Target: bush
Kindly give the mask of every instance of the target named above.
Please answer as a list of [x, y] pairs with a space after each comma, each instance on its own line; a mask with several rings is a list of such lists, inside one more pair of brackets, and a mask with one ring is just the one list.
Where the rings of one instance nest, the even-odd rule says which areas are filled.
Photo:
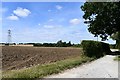
[[111, 52], [109, 44], [101, 42], [100, 42], [102, 45], [103, 52], [107, 54], [110, 54]]
[[98, 57], [96, 58], [103, 56], [105, 54], [111, 53], [110, 52], [109, 44], [101, 42], [94, 41], [88, 40], [83, 40], [81, 44], [82, 44], [83, 48], [84, 54], [85, 55], [89, 57]]
[[120, 51], [120, 43], [116, 43], [118, 44], [110, 44], [110, 48], [113, 49], [119, 49]]
[[116, 45], [114, 44], [110, 44], [110, 48], [113, 49], [117, 49]]

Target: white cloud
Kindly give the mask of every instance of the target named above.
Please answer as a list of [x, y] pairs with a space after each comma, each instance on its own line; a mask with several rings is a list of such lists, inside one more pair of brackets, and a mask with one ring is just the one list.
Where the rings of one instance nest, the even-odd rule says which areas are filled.
[[26, 17], [30, 14], [31, 14], [30, 10], [19, 7], [17, 9], [13, 11], [13, 13], [20, 17]]
[[44, 25], [44, 28], [54, 28], [54, 26], [52, 25]]
[[61, 10], [63, 7], [59, 5], [56, 5], [56, 9]]
[[42, 24], [38, 23], [39, 26]]
[[54, 19], [49, 19], [49, 22], [52, 22], [53, 20]]
[[53, 10], [48, 10], [48, 12], [51, 12]]
[[7, 17], [7, 19], [12, 20], [18, 20], [20, 19], [16, 16], [12, 14], [12, 15]]
[[81, 21], [81, 19], [73, 18], [75, 19], [71, 19], [70, 22], [71, 24], [76, 25], [80, 23]]

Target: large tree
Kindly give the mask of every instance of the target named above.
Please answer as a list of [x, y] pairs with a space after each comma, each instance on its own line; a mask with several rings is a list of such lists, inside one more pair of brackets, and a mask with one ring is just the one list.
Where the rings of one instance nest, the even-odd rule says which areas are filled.
[[88, 28], [89, 32], [95, 35], [95, 37], [99, 36], [103, 39], [101, 40], [107, 40], [108, 36], [110, 36], [114, 35], [114, 38], [116, 33], [117, 33], [116, 39], [115, 39], [117, 43], [117, 45], [119, 45], [120, 47], [120, 2], [85, 2], [83, 6], [81, 6], [82, 11], [84, 11], [84, 13], [83, 18], [85, 19], [85, 23], [88, 24]]
[[87, 2], [82, 6], [81, 7], [82, 11], [84, 11], [84, 13], [83, 18], [85, 19], [85, 23], [88, 24], [88, 28], [89, 32], [95, 35], [96, 38], [99, 34], [100, 36], [103, 39], [101, 40], [106, 40], [109, 35], [110, 37], [113, 33], [120, 32], [120, 2]]

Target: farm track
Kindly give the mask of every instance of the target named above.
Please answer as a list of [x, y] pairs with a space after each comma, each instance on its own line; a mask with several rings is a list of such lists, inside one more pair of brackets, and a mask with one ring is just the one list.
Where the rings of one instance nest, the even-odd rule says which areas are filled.
[[19, 69], [26, 68], [36, 65], [40, 64], [44, 64], [58, 61], [70, 58], [76, 57], [81, 55], [82, 51], [82, 49], [80, 48], [73, 48], [57, 47], [21, 47], [5, 46], [3, 47], [2, 48], [2, 69], [3, 71], [10, 70], [14, 70]]
[[[52, 75], [45, 77], [49, 79], [51, 78], [51, 80], [54, 78], [57, 78], [55, 79], [60, 78], [60, 79], [63, 78], [73, 78], [71, 79], [75, 78], [79, 78], [76, 80], [84, 80], [83, 77], [84, 78], [88, 78], [88, 79], [84, 79], [87, 80], [93, 80], [91, 79], [95, 80], [99, 80], [98, 77], [99, 78], [103, 78], [102, 79], [99, 79], [101, 80], [107, 80], [105, 79], [104, 78], [108, 78], [108, 80], [110, 79], [111, 80], [118, 80], [118, 70], [119, 72], [118, 67], [118, 61], [114, 61], [115, 56], [109, 55], [107, 55], [90, 63], [82, 65], [72, 69], [70, 69], [58, 74]], [[94, 79], [94, 78], [98, 78], [97, 79]], [[46, 80], [48, 79], [44, 79]]]

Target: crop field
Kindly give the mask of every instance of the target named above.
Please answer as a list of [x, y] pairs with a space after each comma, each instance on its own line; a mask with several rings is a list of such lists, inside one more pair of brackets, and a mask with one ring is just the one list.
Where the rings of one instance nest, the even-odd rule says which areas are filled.
[[50, 63], [66, 59], [71, 58], [73, 58], [81, 55], [82, 51], [82, 49], [80, 48], [63, 47], [23, 47], [7, 46], [3, 46], [2, 49], [2, 67], [3, 71], [10, 70], [15, 70], [25, 68], [27, 68], [35, 65], [42, 64]]

